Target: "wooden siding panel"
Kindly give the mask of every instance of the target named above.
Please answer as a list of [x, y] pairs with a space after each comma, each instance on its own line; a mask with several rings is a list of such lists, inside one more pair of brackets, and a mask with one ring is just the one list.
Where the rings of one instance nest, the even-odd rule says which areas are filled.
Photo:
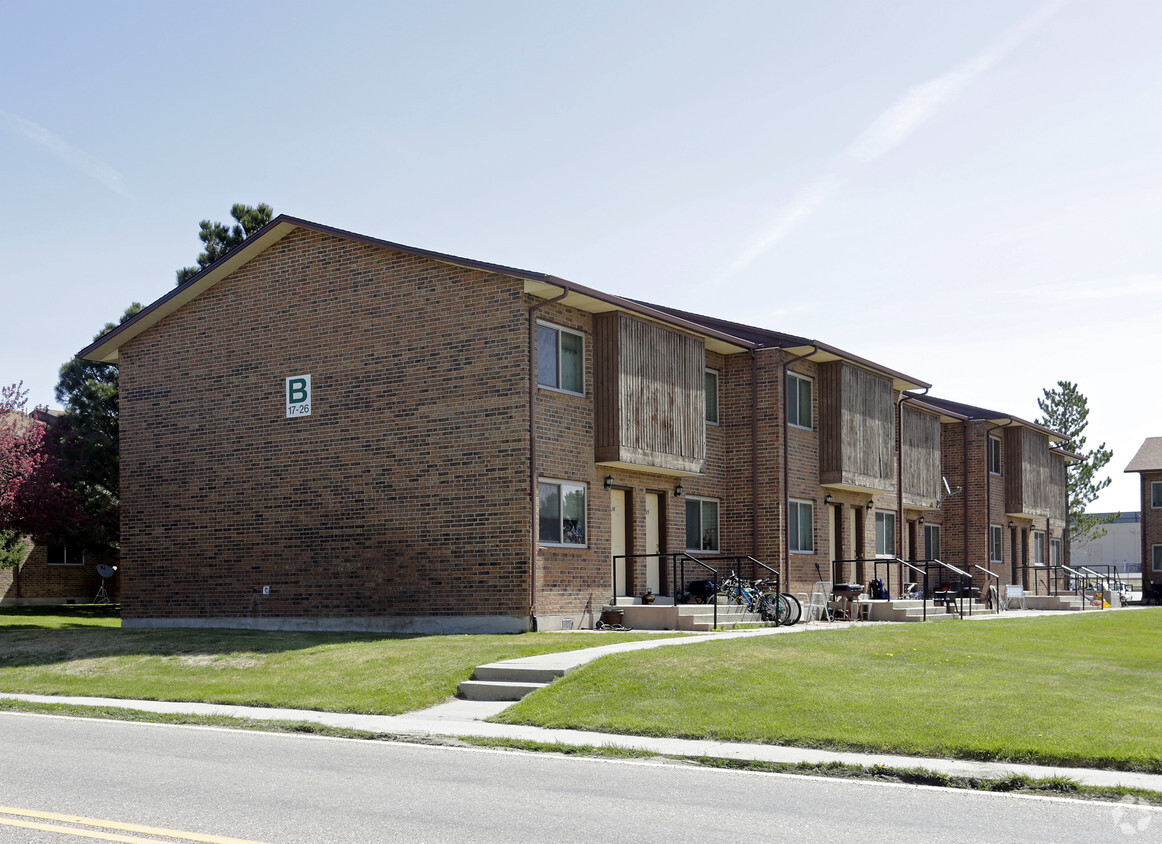
[[608, 313], [595, 319], [596, 397], [595, 459], [599, 462], [618, 462], [670, 471], [703, 472], [706, 452], [705, 419], [705, 349], [701, 339], [619, 313]]
[[1051, 464], [1052, 457], [1047, 437], [1029, 428], [1017, 427], [1006, 429], [1004, 440], [1004, 462], [1006, 511], [1011, 514], [1018, 514], [1039, 518], [1048, 517], [1061, 508], [1059, 503], [1055, 506], [1054, 498], [1063, 495], [1054, 479]]
[[883, 490], [894, 489], [894, 406], [891, 380], [865, 369], [842, 362], [830, 362], [819, 367], [822, 393], [820, 399], [821, 438], [820, 457], [820, 483], [839, 483], [859, 487]]
[[933, 415], [905, 405], [903, 409], [903, 424], [902, 483], [905, 503], [912, 506], [935, 508], [939, 499], [941, 470], [941, 428], [939, 418]]

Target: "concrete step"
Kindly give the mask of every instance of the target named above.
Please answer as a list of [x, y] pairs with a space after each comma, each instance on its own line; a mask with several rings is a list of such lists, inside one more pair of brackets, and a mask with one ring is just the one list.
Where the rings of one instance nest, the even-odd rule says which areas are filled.
[[565, 673], [562, 669], [507, 664], [503, 663], [494, 663], [476, 666], [472, 679], [482, 681], [529, 683], [536, 684], [546, 684], [550, 683]]
[[495, 701], [512, 701], [519, 700], [528, 694], [547, 685], [546, 683], [538, 683], [503, 681], [467, 680], [459, 684], [459, 695], [470, 700]]

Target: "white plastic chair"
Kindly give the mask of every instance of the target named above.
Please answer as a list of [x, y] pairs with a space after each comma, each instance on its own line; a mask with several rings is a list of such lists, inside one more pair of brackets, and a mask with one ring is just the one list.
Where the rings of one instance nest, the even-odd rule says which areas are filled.
[[1005, 586], [1005, 604], [1006, 608], [1012, 608], [1014, 600], [1017, 602], [1017, 606], [1021, 609], [1027, 610], [1028, 608], [1026, 603], [1024, 589], [1022, 585], [1010, 584]]

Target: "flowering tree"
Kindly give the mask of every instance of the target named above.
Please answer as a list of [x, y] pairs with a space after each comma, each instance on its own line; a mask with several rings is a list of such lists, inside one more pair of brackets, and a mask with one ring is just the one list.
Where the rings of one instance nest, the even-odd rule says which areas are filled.
[[[54, 449], [47, 436], [45, 422], [26, 411], [28, 393], [21, 382], [0, 389], [0, 532], [7, 534], [2, 544], [8, 550], [14, 549], [24, 536], [44, 538], [76, 526], [79, 516], [74, 496], [61, 479], [59, 465], [54, 455]], [[16, 559], [17, 553], [1, 555], [11, 564]]]

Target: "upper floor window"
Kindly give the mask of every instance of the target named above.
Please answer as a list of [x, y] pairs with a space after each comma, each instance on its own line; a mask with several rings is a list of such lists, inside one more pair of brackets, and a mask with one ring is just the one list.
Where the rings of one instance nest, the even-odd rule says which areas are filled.
[[789, 424], [796, 427], [811, 429], [813, 425], [812, 408], [813, 384], [811, 378], [789, 371], [787, 385], [787, 419]]
[[990, 562], [1003, 562], [1003, 538], [1002, 527], [999, 525], [990, 525], [989, 546]]
[[716, 370], [705, 369], [705, 417], [707, 422], [715, 425], [719, 423], [719, 374]]
[[896, 557], [896, 512], [876, 510], [875, 517], [876, 555], [884, 557]]
[[586, 487], [581, 484], [559, 481], [541, 480], [539, 487], [539, 544], [582, 547], [586, 546]]
[[693, 497], [687, 497], [685, 505], [686, 511], [686, 551], [709, 551], [716, 552], [720, 551], [719, 538], [719, 504], [718, 500]]
[[1151, 482], [1151, 508], [1162, 508], [1162, 481]]
[[804, 500], [796, 500], [792, 499], [789, 503], [788, 512], [788, 528], [789, 550], [793, 553], [814, 553], [813, 534], [813, 502]]
[[538, 362], [537, 373], [538, 385], [580, 395], [584, 395], [584, 336], [579, 332], [559, 326], [538, 322]]
[[1002, 474], [1002, 440], [998, 437], [988, 436], [988, 472], [995, 474]]

